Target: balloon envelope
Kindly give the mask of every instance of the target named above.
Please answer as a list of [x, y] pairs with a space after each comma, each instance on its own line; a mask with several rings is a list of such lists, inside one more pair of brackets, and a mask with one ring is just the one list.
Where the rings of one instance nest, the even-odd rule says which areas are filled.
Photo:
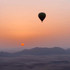
[[42, 12], [38, 14], [39, 19], [42, 21], [45, 19], [46, 15], [46, 14]]

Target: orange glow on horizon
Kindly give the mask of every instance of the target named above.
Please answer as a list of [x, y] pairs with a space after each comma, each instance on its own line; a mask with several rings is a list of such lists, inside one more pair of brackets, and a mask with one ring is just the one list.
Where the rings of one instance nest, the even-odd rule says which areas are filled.
[[[36, 47], [37, 46], [42, 46], [40, 45], [44, 46], [44, 45], [49, 47], [54, 45], [55, 46], [70, 46], [70, 18], [70, 1], [68, 0], [3, 0], [5, 1], [1, 0], [0, 1], [0, 10], [1, 8], [0, 13], [0, 46], [4, 48], [7, 47], [11, 47], [9, 48], [20, 46], [20, 45], [22, 46], [29, 48], [32, 46]], [[44, 12], [46, 13], [46, 17], [44, 21], [43, 22], [42, 24], [38, 17], [39, 12]], [[25, 42], [25, 46], [24, 45], [24, 44]], [[23, 44], [22, 42], [23, 42], [24, 42]]]
[[24, 46], [24, 43], [21, 43], [21, 46]]

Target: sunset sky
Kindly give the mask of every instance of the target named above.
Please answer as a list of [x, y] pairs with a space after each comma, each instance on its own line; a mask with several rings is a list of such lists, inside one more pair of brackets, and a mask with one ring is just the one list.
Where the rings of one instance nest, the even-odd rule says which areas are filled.
[[[0, 51], [16, 51], [21, 50], [26, 48], [43, 47], [55, 47], [70, 48], [70, 0], [0, 0]], [[43, 23], [41, 23], [40, 19], [39, 21], [38, 14], [40, 12], [45, 12], [47, 16]], [[24, 46], [21, 46], [21, 43], [24, 43]]]

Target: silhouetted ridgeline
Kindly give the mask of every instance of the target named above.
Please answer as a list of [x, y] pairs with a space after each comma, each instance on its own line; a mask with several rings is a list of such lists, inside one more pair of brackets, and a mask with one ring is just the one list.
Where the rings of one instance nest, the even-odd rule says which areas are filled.
[[38, 47], [31, 49], [27, 49], [19, 52], [13, 53], [1, 52], [0, 51], [0, 56], [16, 56], [29, 55], [59, 55], [66, 54], [70, 54], [70, 49], [68, 49], [66, 50], [58, 47], [50, 48], [39, 48]]

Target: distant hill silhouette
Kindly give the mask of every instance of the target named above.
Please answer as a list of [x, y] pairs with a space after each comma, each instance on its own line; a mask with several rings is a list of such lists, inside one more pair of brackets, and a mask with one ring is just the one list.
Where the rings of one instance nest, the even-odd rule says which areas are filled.
[[3, 57], [8, 56], [6, 57], [11, 56], [13, 55], [13, 54], [5, 52], [0, 52], [0, 57]]
[[0, 51], [0, 56], [3, 56], [1, 57], [6, 56], [17, 56], [30, 55], [59, 55], [66, 54], [70, 54], [70, 49], [65, 50], [65, 49], [57, 47], [51, 48], [43, 48], [35, 47], [37, 48], [27, 49], [26, 49], [22, 51], [14, 53], [1, 52]]

